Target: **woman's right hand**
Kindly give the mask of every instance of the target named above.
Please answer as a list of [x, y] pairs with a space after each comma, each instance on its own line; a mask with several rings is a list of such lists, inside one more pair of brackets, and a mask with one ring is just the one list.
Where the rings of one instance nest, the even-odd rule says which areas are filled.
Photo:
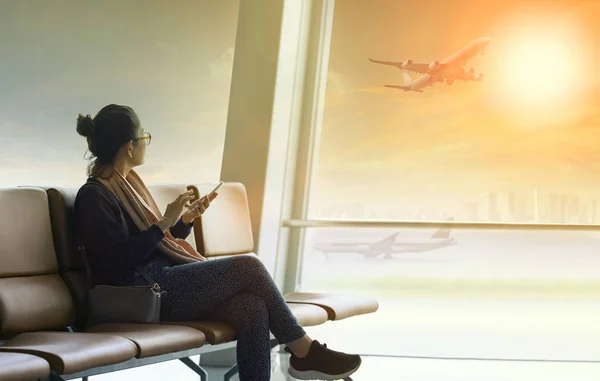
[[164, 231], [176, 224], [180, 217], [183, 211], [183, 209], [189, 201], [193, 199], [194, 195], [193, 191], [189, 190], [181, 194], [172, 202], [168, 204], [165, 212], [163, 218], [156, 224]]

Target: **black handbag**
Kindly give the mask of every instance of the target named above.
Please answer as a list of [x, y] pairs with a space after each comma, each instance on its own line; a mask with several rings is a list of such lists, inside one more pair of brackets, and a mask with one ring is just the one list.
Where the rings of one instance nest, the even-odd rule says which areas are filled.
[[153, 281], [151, 277], [144, 271], [139, 268], [135, 268], [145, 279], [150, 286], [121, 286], [99, 285], [93, 286], [90, 266], [86, 254], [85, 249], [82, 245], [80, 249], [84, 262], [86, 270], [88, 282], [88, 295], [87, 302], [88, 312], [86, 324], [87, 328], [104, 323], [134, 323], [159, 324], [160, 319], [161, 301], [162, 292], [159, 285]]

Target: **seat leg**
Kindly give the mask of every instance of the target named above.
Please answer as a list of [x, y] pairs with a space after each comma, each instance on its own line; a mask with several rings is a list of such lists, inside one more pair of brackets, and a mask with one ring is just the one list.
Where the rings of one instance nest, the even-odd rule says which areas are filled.
[[238, 368], [237, 363], [227, 370], [227, 371], [224, 375], [224, 381], [230, 381], [234, 375], [238, 373]]
[[197, 364], [193, 362], [190, 358], [186, 357], [178, 359], [182, 362], [192, 370], [200, 376], [200, 380], [203, 381], [207, 381], [208, 379], [208, 375], [206, 371], [201, 367]]
[[49, 377], [44, 379], [44, 380], [55, 381], [65, 381], [62, 377], [53, 371], [52, 370]]

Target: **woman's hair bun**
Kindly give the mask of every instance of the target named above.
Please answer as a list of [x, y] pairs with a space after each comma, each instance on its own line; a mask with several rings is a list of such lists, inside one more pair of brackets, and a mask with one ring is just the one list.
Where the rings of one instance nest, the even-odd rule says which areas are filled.
[[77, 119], [77, 127], [76, 129], [78, 134], [84, 137], [88, 138], [92, 136], [94, 129], [94, 122], [90, 115], [85, 115], [79, 114], [78, 118]]

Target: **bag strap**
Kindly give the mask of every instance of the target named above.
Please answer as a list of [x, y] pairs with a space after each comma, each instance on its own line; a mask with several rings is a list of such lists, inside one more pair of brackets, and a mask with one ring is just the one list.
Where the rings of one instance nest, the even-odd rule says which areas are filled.
[[86, 282], [89, 290], [93, 289], [93, 283], [91, 269], [88, 259], [87, 254], [83, 245], [79, 245], [78, 247], [79, 251], [82, 256], [85, 268], [86, 276]]
[[145, 279], [152, 288], [160, 290], [160, 287], [146, 271], [142, 270], [140, 266], [139, 265], [136, 269], [141, 276]]

